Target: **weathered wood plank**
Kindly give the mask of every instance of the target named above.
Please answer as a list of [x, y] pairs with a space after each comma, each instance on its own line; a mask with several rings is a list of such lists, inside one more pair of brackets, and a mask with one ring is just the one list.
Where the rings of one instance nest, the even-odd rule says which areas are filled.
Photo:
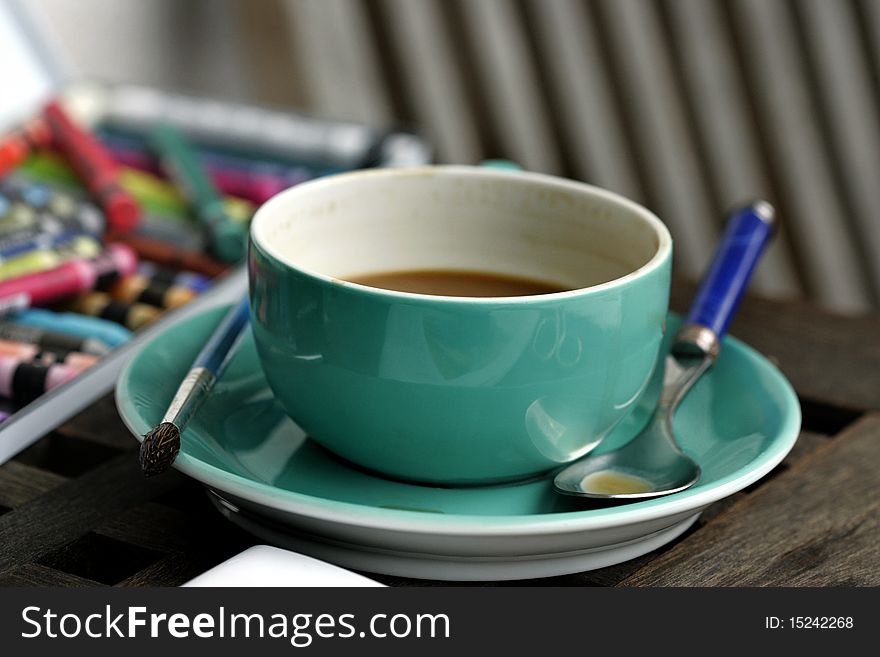
[[168, 552], [185, 550], [189, 545], [192, 549], [197, 530], [189, 513], [160, 504], [151, 502], [125, 511], [99, 527], [95, 528], [95, 532], [101, 535], [135, 544], [155, 550]]
[[877, 568], [880, 552], [880, 477], [876, 464], [880, 458], [880, 414], [867, 417], [720, 515], [688, 540], [679, 544], [620, 582], [621, 586], [789, 586], [880, 585], [880, 572]]
[[197, 556], [197, 555], [178, 552], [169, 555], [145, 569], [125, 579], [116, 586], [124, 587], [155, 586], [178, 586], [188, 581], [208, 569]]
[[182, 486], [174, 490], [175, 495], [180, 494], [191, 498], [183, 500], [189, 505], [185, 508], [175, 508], [152, 502], [133, 508], [111, 519], [93, 530], [96, 534], [135, 544], [142, 547], [163, 552], [197, 554], [207, 568], [256, 542], [255, 538], [228, 521], [214, 510], [200, 486]]
[[29, 563], [0, 573], [0, 586], [75, 586], [79, 587], [86, 586], [104, 586], [98, 582], [34, 563]]
[[10, 461], [0, 466], [0, 505], [13, 509], [56, 487], [66, 481], [65, 477], [14, 461]]
[[[800, 302], [774, 302], [748, 296], [744, 301], [729, 332], [776, 362], [801, 397], [820, 401], [847, 409], [862, 410], [880, 410], [880, 315], [874, 314], [857, 317], [846, 317]], [[677, 281], [672, 290], [671, 307], [679, 312], [686, 310], [694, 293], [694, 286], [684, 281]]]
[[85, 439], [111, 447], [119, 449], [130, 449], [136, 444], [135, 439], [122, 421], [116, 409], [114, 393], [110, 393], [99, 400], [57, 428], [56, 433], [77, 438]]
[[557, 579], [554, 583], [560, 583], [564, 580], [576, 581], [581, 584], [612, 586], [645, 567], [657, 557], [679, 545], [688, 541], [703, 528], [710, 524], [716, 517], [745, 498], [791, 466], [828, 442], [829, 437], [811, 432], [802, 432], [794, 448], [780, 465], [765, 477], [746, 489], [713, 504], [704, 511], [694, 526], [671, 543], [656, 551], [630, 561], [577, 575]]
[[126, 509], [135, 506], [164, 493], [180, 484], [182, 476], [172, 471], [160, 477], [145, 479], [140, 471], [135, 452], [131, 450], [83, 475], [60, 485], [12, 511], [0, 516], [0, 572], [27, 562], [37, 560], [40, 556], [66, 544]]
[[[681, 536], [663, 548], [629, 561], [604, 568], [575, 574], [533, 580], [489, 583], [488, 586], [613, 586], [645, 567], [665, 552], [682, 543], [686, 543], [694, 535], [721, 513], [744, 498], [770, 478], [828, 443], [830, 437], [810, 432], [803, 432], [799, 437], [795, 447], [779, 467], [766, 477], [747, 489], [714, 504], [705, 510], [695, 525]], [[367, 575], [390, 586], [435, 585], [448, 583], [440, 582], [429, 582], [398, 577], [369, 574]]]

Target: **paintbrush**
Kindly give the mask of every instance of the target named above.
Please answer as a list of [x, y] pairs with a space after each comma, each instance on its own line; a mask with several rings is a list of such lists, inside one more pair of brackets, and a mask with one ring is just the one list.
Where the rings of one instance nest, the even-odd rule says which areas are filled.
[[182, 432], [221, 376], [234, 352], [234, 348], [249, 322], [249, 304], [246, 298], [229, 310], [193, 362], [189, 372], [181, 383], [169, 406], [161, 423], [146, 434], [140, 448], [139, 459], [143, 473], [147, 476], [159, 475], [170, 467], [179, 453]]

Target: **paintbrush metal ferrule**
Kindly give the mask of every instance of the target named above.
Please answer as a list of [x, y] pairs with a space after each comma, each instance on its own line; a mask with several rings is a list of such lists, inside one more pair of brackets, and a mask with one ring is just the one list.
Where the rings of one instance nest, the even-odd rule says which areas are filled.
[[180, 385], [166, 412], [162, 422], [172, 424], [182, 431], [201, 404], [208, 396], [216, 380], [215, 374], [205, 366], [191, 369]]
[[187, 375], [179, 387], [161, 423], [145, 435], [139, 453], [139, 459], [143, 473], [148, 476], [160, 474], [169, 468], [176, 459], [181, 447], [181, 433], [203, 401], [207, 397], [217, 378], [212, 371], [204, 367], [194, 367]]

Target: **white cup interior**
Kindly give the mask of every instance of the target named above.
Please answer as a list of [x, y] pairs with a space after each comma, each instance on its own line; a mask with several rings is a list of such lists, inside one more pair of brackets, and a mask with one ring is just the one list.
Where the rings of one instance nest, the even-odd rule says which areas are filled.
[[346, 280], [374, 273], [420, 270], [474, 271], [526, 278], [556, 284], [565, 289], [578, 289], [610, 283], [659, 264], [672, 246], [666, 227], [649, 210], [612, 193], [580, 183], [538, 174], [492, 170], [487, 168], [450, 166], [375, 170], [339, 175], [300, 185], [275, 196], [259, 210], [252, 224], [252, 239], [273, 257], [289, 265], [320, 276]]

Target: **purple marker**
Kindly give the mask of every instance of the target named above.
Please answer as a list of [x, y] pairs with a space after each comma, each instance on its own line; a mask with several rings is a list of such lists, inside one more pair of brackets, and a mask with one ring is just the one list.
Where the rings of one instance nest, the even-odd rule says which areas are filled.
[[11, 414], [7, 412], [3, 411], [0, 411], [0, 423], [4, 422], [5, 420], [9, 418]]

